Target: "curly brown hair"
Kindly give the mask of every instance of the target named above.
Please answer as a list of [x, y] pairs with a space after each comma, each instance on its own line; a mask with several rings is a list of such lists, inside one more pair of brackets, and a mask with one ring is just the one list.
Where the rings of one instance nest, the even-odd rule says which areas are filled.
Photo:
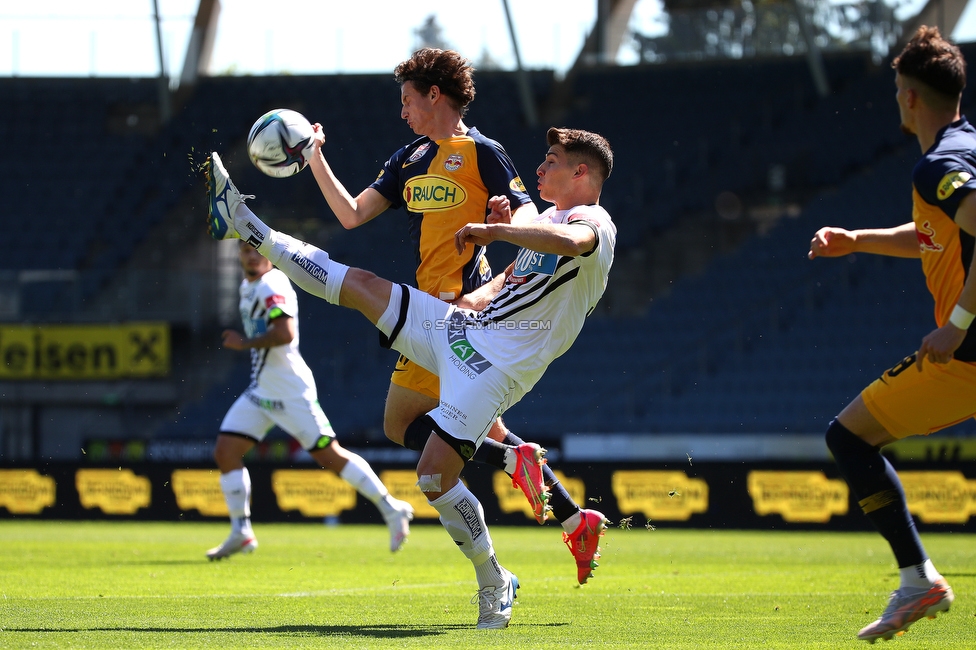
[[569, 156], [579, 159], [593, 169], [598, 175], [601, 183], [610, 176], [613, 166], [613, 152], [607, 140], [601, 135], [583, 130], [553, 127], [547, 131], [547, 143], [551, 146], [558, 144], [564, 149]]
[[400, 63], [394, 70], [394, 78], [401, 85], [409, 80], [419, 93], [426, 94], [432, 86], [437, 86], [442, 94], [446, 96], [451, 104], [462, 116], [466, 114], [468, 105], [474, 100], [475, 92], [473, 77], [474, 68], [469, 61], [453, 50], [443, 50], [435, 48], [423, 48], [414, 53], [409, 59]]
[[959, 48], [941, 36], [938, 28], [922, 25], [917, 31], [898, 56], [896, 56], [891, 65], [900, 75], [914, 79], [924, 84], [946, 100], [957, 101], [966, 85], [966, 62]]

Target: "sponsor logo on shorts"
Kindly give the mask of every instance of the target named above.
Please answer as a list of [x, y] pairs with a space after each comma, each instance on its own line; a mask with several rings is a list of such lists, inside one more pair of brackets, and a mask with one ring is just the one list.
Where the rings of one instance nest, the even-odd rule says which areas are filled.
[[468, 527], [470, 531], [472, 539], [476, 539], [481, 536], [484, 531], [481, 525], [475, 508], [471, 502], [465, 498], [455, 505], [454, 508], [460, 515]]
[[249, 401], [263, 410], [274, 411], [284, 411], [285, 407], [283, 401], [260, 398], [249, 392], [246, 392], [245, 395]]
[[455, 312], [451, 315], [447, 330], [448, 343], [454, 357], [451, 361], [464, 375], [473, 380], [491, 366], [490, 362], [481, 355], [470, 343], [465, 337], [465, 316], [459, 312]]

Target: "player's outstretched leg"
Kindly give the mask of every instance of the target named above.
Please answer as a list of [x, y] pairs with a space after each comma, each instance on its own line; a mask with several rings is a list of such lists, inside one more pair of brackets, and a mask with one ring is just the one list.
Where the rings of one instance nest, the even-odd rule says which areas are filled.
[[576, 561], [578, 580], [579, 584], [585, 584], [592, 575], [594, 570], [598, 565], [597, 561], [600, 557], [599, 539], [603, 536], [606, 525], [606, 519], [602, 513], [594, 510], [585, 509], [580, 511], [580, 523], [572, 533], [563, 532], [563, 539]]
[[877, 620], [860, 630], [858, 638], [873, 643], [879, 638], [890, 640], [893, 636], [901, 634], [915, 622], [924, 617], [935, 619], [938, 613], [948, 611], [954, 599], [953, 591], [943, 578], [939, 578], [932, 587], [915, 589], [902, 587], [892, 593], [886, 609]]
[[550, 496], [549, 488], [545, 483], [543, 473], [543, 467], [546, 463], [544, 456], [547, 450], [534, 443], [523, 443], [510, 449], [515, 458], [515, 469], [511, 475], [514, 487], [518, 487], [526, 497], [532, 507], [534, 516], [540, 525], [545, 523], [551, 509], [548, 504]]

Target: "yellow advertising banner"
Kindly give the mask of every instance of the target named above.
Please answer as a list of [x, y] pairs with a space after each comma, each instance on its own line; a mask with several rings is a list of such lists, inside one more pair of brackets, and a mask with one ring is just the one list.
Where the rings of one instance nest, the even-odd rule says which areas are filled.
[[[498, 471], [493, 474], [493, 489], [498, 499], [499, 507], [503, 513], [523, 513], [528, 519], [535, 521], [532, 508], [520, 488], [513, 486], [512, 478], [506, 473], [502, 471]], [[585, 503], [585, 483], [579, 478], [568, 478], [560, 471], [554, 471], [554, 474], [576, 503], [581, 504]]]
[[0, 507], [5, 507], [11, 514], [37, 514], [47, 507], [55, 506], [56, 486], [53, 477], [42, 475], [34, 469], [17, 469], [15, 470], [0, 470]]
[[827, 523], [833, 515], [846, 515], [849, 508], [849, 489], [842, 479], [827, 479], [821, 471], [750, 471], [747, 478], [747, 490], [752, 499], [755, 512], [759, 515], [779, 514], [786, 522]]
[[131, 469], [80, 469], [75, 474], [76, 487], [82, 507], [88, 509], [100, 508], [105, 514], [134, 514], [141, 508], [148, 508], [151, 503], [151, 482], [147, 477], [136, 475]]
[[439, 514], [429, 503], [426, 497], [417, 486], [417, 475], [415, 470], [387, 470], [380, 473], [380, 478], [393, 497], [410, 503], [414, 510], [414, 517], [422, 519], [439, 519]]
[[338, 516], [342, 511], [354, 509], [356, 503], [357, 492], [351, 485], [331, 472], [323, 470], [277, 470], [272, 473], [272, 489], [276, 496], [279, 508], [283, 511], [297, 510], [306, 517], [317, 517]]
[[170, 370], [170, 332], [168, 322], [141, 322], [137, 323], [91, 325], [0, 325], [0, 380], [32, 379], [67, 379], [76, 380], [166, 376]]
[[171, 476], [171, 484], [178, 508], [183, 511], [195, 509], [203, 516], [228, 516], [229, 514], [220, 483], [220, 472], [215, 469], [210, 470], [174, 470]]
[[707, 483], [701, 479], [688, 477], [684, 472], [659, 470], [633, 471], [614, 471], [611, 481], [611, 486], [621, 512], [625, 514], [641, 513], [650, 520], [686, 521], [694, 514], [707, 512], [709, 491]]
[[976, 480], [969, 480], [959, 471], [902, 471], [898, 473], [901, 479], [910, 512], [918, 517], [923, 523], [954, 523], [965, 524], [976, 512]]

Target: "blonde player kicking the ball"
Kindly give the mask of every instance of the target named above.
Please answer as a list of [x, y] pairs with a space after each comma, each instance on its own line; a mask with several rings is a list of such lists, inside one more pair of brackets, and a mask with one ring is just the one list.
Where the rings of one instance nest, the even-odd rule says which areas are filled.
[[473, 564], [478, 584], [479, 629], [508, 627], [519, 581], [498, 562], [480, 503], [458, 478], [463, 468], [484, 440], [495, 419], [522, 398], [542, 376], [550, 363], [570, 347], [605, 290], [613, 255], [617, 228], [599, 202], [603, 183], [612, 171], [613, 154], [604, 137], [584, 131], [552, 128], [547, 135], [549, 149], [537, 172], [540, 197], [554, 205], [533, 220], [511, 224], [511, 205], [505, 196], [490, 199], [491, 223], [464, 224], [454, 235], [457, 251], [504, 240], [520, 247], [515, 261], [502, 273], [454, 305], [411, 287], [392, 283], [362, 269], [352, 268], [331, 260], [326, 252], [269, 228], [247, 208], [215, 153], [209, 163], [210, 233], [217, 239], [239, 237], [268, 257], [299, 287], [331, 303], [358, 310], [380, 330], [387, 345], [439, 376], [440, 404], [429, 413], [432, 429], [417, 465], [418, 484], [459, 549]]
[[229, 409], [220, 426], [214, 456], [221, 474], [220, 481], [230, 515], [232, 531], [222, 544], [206, 552], [209, 559], [218, 560], [236, 553], [251, 553], [258, 545], [250, 521], [251, 481], [242, 458], [276, 425], [296, 439], [320, 466], [340, 476], [380, 510], [390, 532], [390, 551], [398, 551], [407, 539], [413, 509], [409, 503], [393, 498], [366, 461], [360, 456], [341, 447], [328, 419], [318, 403], [316, 386], [312, 373], [300, 353], [297, 296], [288, 278], [254, 248], [241, 241], [239, 249], [240, 260], [245, 276], [240, 287], [240, 310], [245, 334], [230, 329], [223, 332], [223, 347], [235, 350], [251, 350], [251, 384]]

